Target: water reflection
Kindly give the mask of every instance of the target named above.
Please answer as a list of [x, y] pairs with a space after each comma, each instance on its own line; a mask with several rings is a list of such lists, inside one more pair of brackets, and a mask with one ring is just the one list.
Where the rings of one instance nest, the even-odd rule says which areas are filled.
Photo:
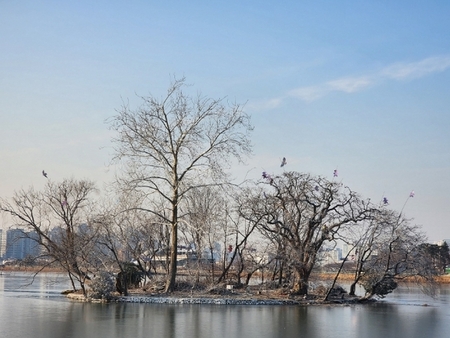
[[[60, 291], [68, 287], [67, 281], [56, 276], [41, 276], [30, 286], [24, 286], [24, 276], [10, 276], [0, 275], [0, 337], [44, 337], [48, 338], [65, 337], [209, 337], [276, 337], [370, 337], [446, 337], [450, 329], [450, 310], [449, 306], [450, 288], [443, 288], [437, 300], [424, 297], [414, 289], [400, 290], [385, 301], [371, 305], [333, 306], [234, 306], [194, 305], [110, 304], [89, 304], [70, 302], [60, 295]], [[423, 306], [426, 302], [430, 306]]]

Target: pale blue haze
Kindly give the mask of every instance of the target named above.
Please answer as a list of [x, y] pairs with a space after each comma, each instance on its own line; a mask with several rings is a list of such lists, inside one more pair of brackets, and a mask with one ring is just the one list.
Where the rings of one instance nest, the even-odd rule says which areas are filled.
[[14, 190], [32, 185], [41, 189], [45, 182], [40, 172], [45, 169], [53, 181], [71, 177], [92, 179], [101, 184], [112, 177], [113, 168], [107, 168], [111, 156], [110, 133], [105, 122], [125, 101], [135, 108], [139, 103], [137, 95], [163, 95], [172, 77], [185, 76], [193, 91], [246, 104], [246, 111], [251, 114], [255, 128], [253, 136], [254, 154], [246, 167], [233, 168], [237, 178], [242, 178], [249, 169], [249, 177], [258, 178], [263, 170], [275, 174], [283, 172], [278, 163], [284, 155], [289, 160], [285, 170], [305, 171], [331, 178], [336, 167], [343, 183], [376, 202], [386, 196], [394, 209], [401, 210], [411, 190], [417, 194], [405, 206], [404, 212], [424, 227], [431, 241], [450, 237], [450, 179], [450, 112], [450, 1], [285, 1], [281, 4], [271, 1], [0, 1], [0, 197], [11, 196]]

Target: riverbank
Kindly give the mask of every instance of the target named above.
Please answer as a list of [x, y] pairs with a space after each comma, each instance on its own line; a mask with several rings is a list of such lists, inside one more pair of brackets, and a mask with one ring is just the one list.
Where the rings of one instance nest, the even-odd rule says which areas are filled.
[[14, 266], [6, 265], [0, 267], [0, 273], [1, 271], [8, 272], [27, 272], [32, 273], [49, 272], [60, 273], [64, 273], [64, 270], [60, 268], [54, 267], [49, 267], [29, 266]]
[[[10, 266], [6, 265], [0, 267], [0, 271], [17, 272], [45, 272], [66, 273], [63, 269], [56, 267], [50, 267], [28, 266]], [[310, 280], [316, 282], [328, 282], [332, 281], [335, 277], [335, 273], [312, 273]], [[337, 283], [342, 282], [350, 282], [354, 279], [354, 275], [351, 273], [343, 273], [338, 276]], [[450, 274], [435, 277], [437, 283], [444, 284], [450, 284]], [[407, 280], [404, 281], [407, 282]]]
[[[107, 302], [127, 303], [167, 304], [177, 304], [181, 305], [185, 304], [220, 305], [301, 305], [302, 303], [305, 305], [317, 304], [317, 302], [312, 300], [303, 302], [295, 300], [283, 299], [262, 299], [236, 298], [229, 298], [231, 297], [221, 298], [198, 297], [196, 296], [188, 297], [172, 296], [168, 297], [137, 295], [133, 295], [124, 297], [126, 296], [115, 297]], [[106, 302], [105, 300], [88, 300], [83, 295], [77, 294], [68, 294], [67, 297], [73, 301], [90, 302]]]
[[198, 304], [221, 305], [310, 305], [337, 304], [366, 303], [371, 301], [361, 299], [361, 297], [354, 296], [350, 296], [342, 289], [338, 288], [330, 296], [328, 300], [324, 300], [326, 289], [322, 287], [322, 293], [315, 292], [304, 296], [290, 294], [288, 289], [267, 289], [262, 286], [249, 286], [235, 289], [230, 285], [224, 285], [202, 290], [179, 290], [169, 293], [162, 292], [164, 291], [136, 289], [129, 290], [128, 296], [123, 296], [113, 292], [110, 299], [98, 300], [85, 298], [80, 292], [76, 293], [67, 293], [67, 297], [73, 301], [90, 302], [109, 302], [132, 303], [171, 304]]

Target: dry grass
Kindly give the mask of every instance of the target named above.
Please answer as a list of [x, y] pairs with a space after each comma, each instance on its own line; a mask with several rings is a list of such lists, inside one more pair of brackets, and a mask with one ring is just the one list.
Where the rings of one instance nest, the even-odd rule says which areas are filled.
[[[333, 280], [336, 274], [332, 273], [318, 273], [311, 276], [311, 280], [318, 281], [324, 281], [329, 282]], [[340, 274], [337, 283], [342, 282], [350, 282], [354, 279], [354, 275], [350, 273], [342, 273], [344, 274]], [[435, 277], [436, 278], [436, 282], [442, 284], [450, 284], [450, 274], [446, 274], [448, 275], [443, 275]]]

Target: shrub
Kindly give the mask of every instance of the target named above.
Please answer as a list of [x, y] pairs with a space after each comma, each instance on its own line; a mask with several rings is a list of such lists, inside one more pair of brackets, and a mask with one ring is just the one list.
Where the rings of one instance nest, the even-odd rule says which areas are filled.
[[107, 300], [111, 299], [114, 288], [114, 282], [113, 278], [111, 274], [107, 272], [101, 272], [99, 275], [95, 276], [90, 285], [89, 297], [93, 299], [98, 299]]

